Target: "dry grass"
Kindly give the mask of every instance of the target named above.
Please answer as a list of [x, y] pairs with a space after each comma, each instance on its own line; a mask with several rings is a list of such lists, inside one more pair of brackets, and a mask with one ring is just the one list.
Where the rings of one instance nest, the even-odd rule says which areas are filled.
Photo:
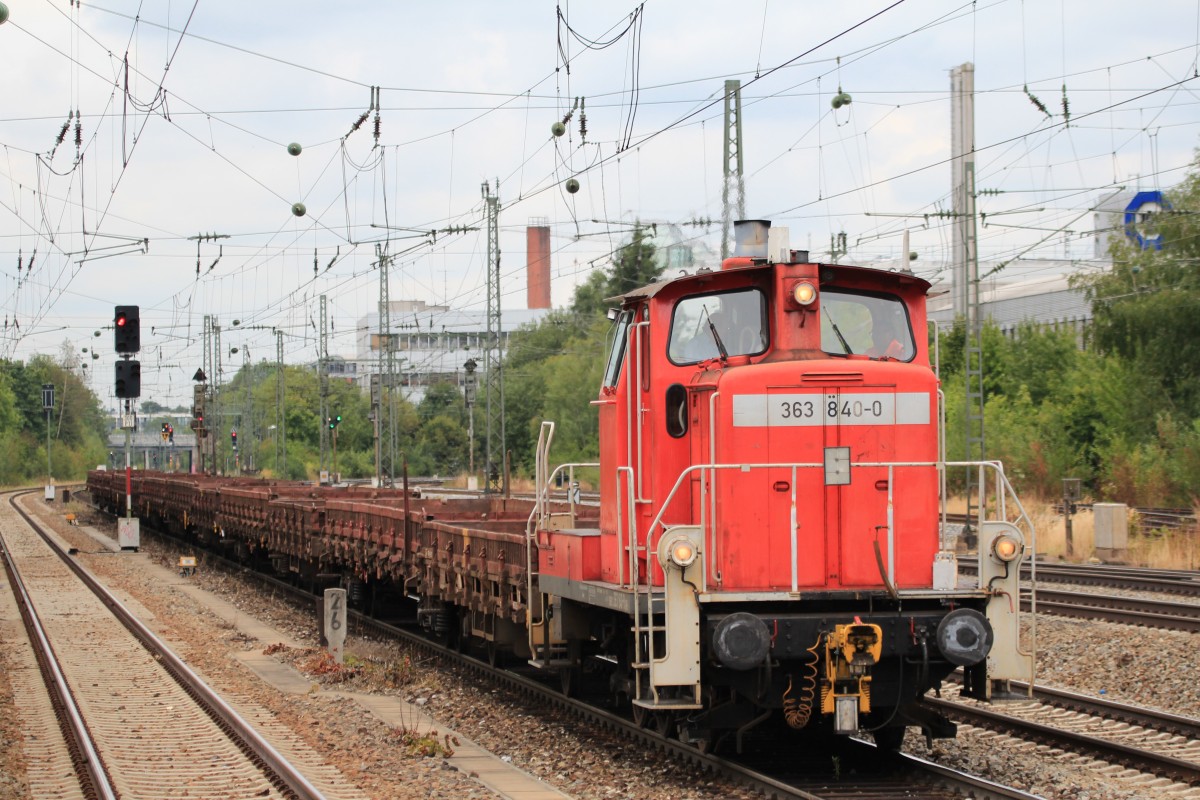
[[1131, 536], [1129, 543], [1129, 563], [1168, 569], [1200, 569], [1200, 527], [1189, 530], [1164, 531], [1160, 534]]
[[[1132, 565], [1168, 569], [1200, 569], [1200, 529], [1167, 530], [1144, 534], [1136, 528], [1136, 520], [1131, 512], [1128, 546], [1123, 562]], [[1037, 553], [1044, 558], [1081, 562], [1096, 558], [1095, 545], [1094, 517], [1090, 509], [1080, 509], [1072, 518], [1072, 555], [1067, 555], [1065, 524], [1064, 517], [1055, 511], [1053, 504], [1036, 502], [1025, 505], [1035, 526], [1037, 537]]]
[[1064, 517], [1054, 509], [1053, 504], [1036, 502], [1025, 505], [1034, 525], [1037, 538], [1037, 552], [1039, 557], [1054, 560], [1058, 559], [1078, 562], [1085, 561], [1095, 556], [1095, 542], [1094, 519], [1090, 510], [1082, 510], [1072, 517], [1071, 556], [1067, 555], [1066, 527]]
[[[510, 492], [518, 494], [531, 494], [535, 492], [536, 484], [533, 478], [513, 474], [510, 479]], [[579, 481], [581, 490], [586, 492], [597, 490], [598, 484], [594, 469], [577, 470], [575, 478]], [[443, 486], [447, 488], [467, 488], [469, 473], [464, 472], [454, 476], [448, 476], [444, 478]], [[486, 482], [481, 474], [478, 478], [478, 487], [483, 488]]]

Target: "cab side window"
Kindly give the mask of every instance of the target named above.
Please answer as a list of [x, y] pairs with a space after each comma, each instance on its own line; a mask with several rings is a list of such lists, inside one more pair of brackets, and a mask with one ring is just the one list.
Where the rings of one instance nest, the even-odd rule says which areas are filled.
[[618, 316], [613, 332], [613, 338], [609, 350], [609, 355], [605, 370], [603, 382], [603, 387], [615, 387], [620, 377], [621, 369], [624, 362], [628, 341], [628, 333], [634, 312], [626, 310]]
[[769, 334], [766, 295], [756, 287], [731, 291], [686, 297], [677, 302], [673, 311], [668, 350], [668, 358], [677, 365], [696, 363], [713, 358], [741, 355], [758, 355], [766, 352], [769, 342]]
[[686, 434], [688, 426], [687, 392], [684, 386], [678, 383], [674, 383], [667, 388], [665, 399], [665, 419], [667, 433], [673, 438], [681, 438]]

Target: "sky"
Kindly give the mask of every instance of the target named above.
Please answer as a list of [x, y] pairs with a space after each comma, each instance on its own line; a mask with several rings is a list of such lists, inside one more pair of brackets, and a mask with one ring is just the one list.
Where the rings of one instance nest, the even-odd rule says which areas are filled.
[[[525, 308], [525, 226], [536, 220], [551, 226], [553, 303], [567, 305], [576, 285], [607, 264], [637, 221], [655, 224], [663, 243], [686, 242], [714, 264], [721, 242], [725, 80], [740, 79], [745, 215], [789, 228], [791, 244], [828, 260], [831, 237], [846, 233], [843, 262], [888, 266], [902, 261], [902, 233], [908, 229], [915, 272], [948, 289], [950, 182], [950, 70], [973, 63], [981, 258], [1008, 261], [1005, 276], [1015, 280], [1046, 274], [1051, 259], [1092, 257], [1092, 206], [1115, 190], [1171, 188], [1193, 164], [1199, 129], [1200, 0], [1139, 3], [1068, 0], [851, 0], [847, 2], [650, 0], [639, 5], [608, 2], [229, 2], [225, 0], [2, 0], [10, 14], [0, 28], [0, 261], [3, 357], [25, 359], [37, 353], [80, 358], [98, 395], [111, 396], [113, 306], [139, 305], [142, 316], [143, 397], [171, 405], [189, 402], [191, 376], [201, 364], [204, 317], [220, 324], [227, 377], [245, 358], [274, 360], [279, 330], [289, 364], [316, 360], [320, 296], [327, 297], [331, 355], [354, 356], [356, 324], [378, 306], [380, 253], [387, 253], [390, 297], [485, 310], [487, 246], [484, 189], [498, 196], [503, 308]], [[563, 137], [550, 130], [570, 113]], [[852, 102], [832, 107], [839, 90]]]

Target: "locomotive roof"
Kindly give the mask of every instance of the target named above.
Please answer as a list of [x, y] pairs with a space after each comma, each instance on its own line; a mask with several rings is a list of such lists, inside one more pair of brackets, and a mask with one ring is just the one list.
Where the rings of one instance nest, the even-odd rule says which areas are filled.
[[[818, 262], [822, 272], [822, 282], [826, 282], [825, 277], [825, 270], [833, 270], [835, 279], [847, 280], [859, 284], [875, 282], [883, 289], [897, 287], [901, 285], [916, 286], [927, 293], [931, 286], [930, 282], [910, 272], [905, 272], [842, 264], [824, 264]], [[760, 265], [734, 268], [730, 270], [718, 271], [707, 270], [654, 282], [610, 298], [606, 298], [606, 302], [620, 302], [622, 305], [630, 301], [652, 298], [669, 285], [687, 282], [698, 282], [718, 274], [753, 273], [770, 270], [774, 265], [765, 263]]]

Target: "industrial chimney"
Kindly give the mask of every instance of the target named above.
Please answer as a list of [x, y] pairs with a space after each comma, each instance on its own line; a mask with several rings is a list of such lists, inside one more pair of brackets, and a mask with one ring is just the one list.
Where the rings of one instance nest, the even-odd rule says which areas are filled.
[[527, 230], [527, 308], [532, 309], [551, 309], [550, 264], [550, 230], [547, 217], [530, 218]]

